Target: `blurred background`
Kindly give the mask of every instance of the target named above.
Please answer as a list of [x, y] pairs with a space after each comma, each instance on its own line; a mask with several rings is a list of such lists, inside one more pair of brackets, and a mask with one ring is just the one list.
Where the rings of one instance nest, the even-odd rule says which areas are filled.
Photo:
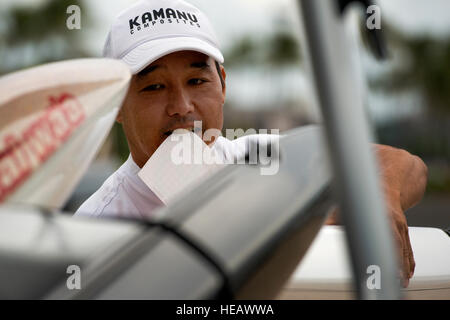
[[[376, 131], [377, 142], [405, 149], [421, 157], [429, 167], [429, 181], [425, 196], [421, 203], [407, 212], [409, 226], [450, 227], [450, 0], [378, 0], [381, 10], [382, 28], [387, 39], [390, 56], [389, 61], [377, 62], [362, 43], [360, 50], [360, 64], [367, 82], [367, 108], [370, 119]], [[282, 132], [295, 127], [321, 121], [320, 113], [315, 106], [311, 87], [306, 74], [302, 54], [297, 7], [294, 0], [229, 0], [225, 1], [189, 0], [208, 15], [217, 32], [225, 58], [224, 65], [227, 71], [227, 100], [224, 108], [225, 128], [278, 129]], [[0, 5], [0, 75], [47, 62], [84, 57], [99, 57], [111, 22], [118, 13], [135, 0], [78, 0], [1, 0]], [[64, 209], [73, 213], [128, 156], [127, 144], [120, 126], [115, 125], [106, 142]], [[67, 30], [67, 7], [74, 4], [81, 8], [81, 30]]]

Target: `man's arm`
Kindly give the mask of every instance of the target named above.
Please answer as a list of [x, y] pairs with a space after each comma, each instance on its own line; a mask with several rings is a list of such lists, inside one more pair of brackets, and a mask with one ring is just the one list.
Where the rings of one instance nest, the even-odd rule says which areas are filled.
[[374, 145], [378, 160], [381, 180], [386, 202], [391, 219], [392, 226], [394, 233], [394, 238], [397, 244], [402, 270], [403, 285], [406, 287], [409, 283], [409, 279], [413, 276], [415, 265], [414, 257], [410, 242], [408, 228], [406, 218], [404, 212], [415, 205], [421, 200], [426, 188], [427, 178], [428, 173], [426, 165], [419, 157], [412, 155], [406, 151], [383, 145]]
[[384, 145], [375, 144], [374, 147], [376, 151], [380, 169], [380, 174], [383, 180], [383, 185], [388, 193], [398, 196], [396, 200], [400, 203], [402, 210], [406, 210], [414, 206], [421, 200], [426, 188], [427, 178], [428, 172], [427, 167], [423, 161], [418, 157], [411, 154], [404, 150]]
[[[384, 194], [394, 234], [394, 237], [397, 244], [402, 270], [403, 286], [408, 286], [409, 280], [413, 275], [415, 267], [415, 262], [410, 242], [407, 223], [404, 211], [412, 207], [420, 201], [425, 191], [427, 180], [427, 167], [419, 157], [412, 155], [406, 151], [389, 146], [374, 144], [374, 148], [377, 156], [382, 187]], [[327, 221], [326, 224], [339, 224], [338, 218], [335, 212]]]

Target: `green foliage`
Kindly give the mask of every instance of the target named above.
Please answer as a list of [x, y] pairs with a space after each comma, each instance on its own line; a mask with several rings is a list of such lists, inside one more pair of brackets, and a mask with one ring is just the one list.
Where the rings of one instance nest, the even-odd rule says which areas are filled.
[[70, 5], [78, 5], [81, 9], [83, 28], [89, 24], [90, 18], [87, 10], [83, 10], [82, 0], [46, 0], [42, 5], [36, 6], [14, 6], [1, 15], [3, 26], [0, 30], [0, 74], [52, 61], [75, 58], [79, 58], [89, 56], [80, 43], [80, 38], [81, 34], [79, 30], [67, 30], [66, 21], [69, 16], [66, 11]]
[[300, 62], [301, 57], [299, 44], [296, 38], [292, 34], [285, 31], [280, 31], [271, 36], [268, 40], [269, 47], [268, 58], [268, 62], [275, 65], [287, 65], [296, 63]]
[[227, 54], [225, 54], [227, 66], [248, 63], [255, 59], [256, 54], [258, 45], [251, 37], [252, 36], [247, 35], [238, 40], [235, 45], [231, 48]]
[[81, 6], [80, 1], [66, 0], [52, 0], [44, 3], [44, 5], [37, 7], [13, 7], [8, 13], [11, 22], [8, 27], [6, 32], [2, 35], [6, 38], [6, 45], [13, 46], [27, 42], [33, 42], [40, 41], [52, 35], [59, 34], [64, 34], [68, 37], [70, 37], [75, 33], [71, 32], [67, 32], [66, 23], [67, 16], [66, 11], [67, 7], [74, 4]]
[[232, 67], [237, 65], [252, 64], [268, 66], [280, 66], [291, 65], [300, 62], [301, 58], [299, 43], [292, 33], [283, 30], [279, 30], [272, 34], [265, 37], [258, 41], [254, 39], [253, 35], [248, 35], [244, 36], [225, 54], [226, 58], [226, 65]]
[[420, 91], [425, 101], [425, 106], [428, 113], [438, 116], [445, 114], [450, 114], [450, 38], [444, 39], [437, 39], [427, 35], [413, 36], [407, 36], [386, 25], [385, 30], [391, 50], [399, 50], [403, 58], [402, 60], [403, 64], [398, 66], [386, 74], [376, 79], [372, 79], [371, 84], [372, 88], [382, 90], [393, 93], [406, 90], [413, 89]]

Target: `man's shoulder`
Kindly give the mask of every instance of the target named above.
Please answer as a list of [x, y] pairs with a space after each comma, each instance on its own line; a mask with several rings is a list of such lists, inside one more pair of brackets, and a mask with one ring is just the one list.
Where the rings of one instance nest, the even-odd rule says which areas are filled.
[[110, 175], [105, 181], [100, 188], [89, 197], [78, 209], [75, 213], [75, 216], [88, 216], [99, 217], [109, 213], [112, 214], [111, 209], [115, 209], [114, 202], [118, 201], [119, 190], [124, 179], [125, 179], [125, 175], [119, 169]]
[[137, 175], [139, 168], [134, 162], [130, 156], [127, 161], [104, 182], [101, 187], [84, 202], [75, 213], [76, 216], [107, 217], [114, 217], [133, 218], [140, 219], [144, 217], [149, 217], [156, 208], [162, 205], [162, 203]]

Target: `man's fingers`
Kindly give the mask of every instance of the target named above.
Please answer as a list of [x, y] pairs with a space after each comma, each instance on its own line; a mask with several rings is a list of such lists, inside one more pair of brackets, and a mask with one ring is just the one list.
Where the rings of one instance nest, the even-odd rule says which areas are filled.
[[403, 261], [404, 278], [407, 279], [411, 278], [414, 271], [415, 265], [412, 248], [410, 242], [408, 230], [408, 227], [405, 220], [404, 222], [403, 219], [397, 223], [398, 231], [400, 234], [402, 242], [401, 244]]
[[[410, 272], [410, 251], [408, 247], [405, 242], [404, 240], [402, 243], [403, 259], [403, 287], [405, 287], [406, 288], [409, 284]], [[403, 233], [403, 239], [405, 240], [405, 237]]]
[[405, 253], [403, 249], [403, 239], [402, 235], [396, 225], [394, 223], [394, 235], [395, 243], [398, 253], [399, 271], [401, 283], [403, 287], [406, 287], [405, 279], [407, 279], [405, 271]]
[[402, 272], [402, 281], [403, 287], [407, 287], [409, 284], [409, 280], [413, 275], [415, 268], [415, 262], [413, 252], [410, 241], [409, 235], [409, 231], [406, 222], [401, 219], [394, 223], [396, 229], [395, 232], [395, 240], [396, 240], [399, 252], [399, 256], [401, 259], [401, 263], [400, 268]]
[[406, 231], [405, 235], [406, 241], [405, 241], [408, 247], [409, 253], [409, 261], [410, 269], [409, 278], [412, 278], [415, 270], [415, 263], [414, 256], [410, 241], [409, 234], [409, 230], [406, 226]]

